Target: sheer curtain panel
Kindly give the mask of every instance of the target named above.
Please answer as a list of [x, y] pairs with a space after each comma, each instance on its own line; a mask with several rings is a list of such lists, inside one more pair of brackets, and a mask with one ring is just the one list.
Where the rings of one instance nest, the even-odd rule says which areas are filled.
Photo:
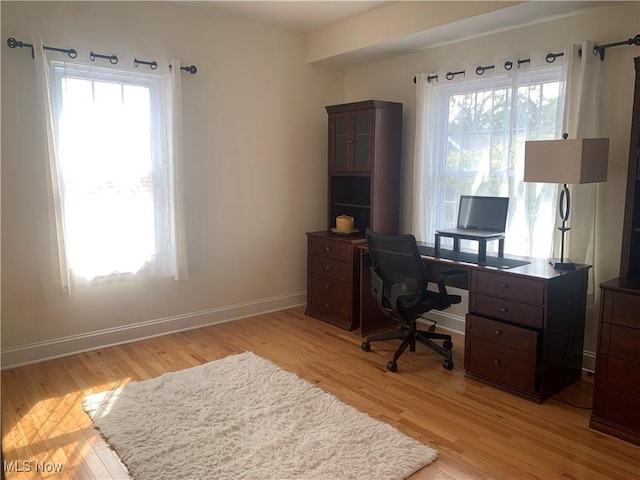
[[[601, 60], [599, 54], [593, 51], [595, 42], [585, 41], [580, 45], [571, 44], [565, 47], [565, 59], [564, 80], [566, 87], [566, 97], [563, 120], [563, 132], [567, 132], [570, 138], [592, 138], [599, 137], [599, 88]], [[595, 246], [597, 222], [597, 203], [598, 183], [571, 185], [571, 212], [569, 222], [571, 229], [567, 234], [567, 256], [575, 262], [590, 264], [596, 270]], [[595, 274], [589, 276], [588, 295], [592, 303], [595, 286]], [[559, 246], [559, 235], [556, 242]]]
[[61, 186], [57, 154], [55, 130], [55, 114], [51, 99], [51, 80], [49, 66], [45, 53], [42, 40], [33, 41], [38, 103], [42, 114], [42, 127], [44, 131], [44, 167], [46, 175], [46, 224], [48, 228], [47, 242], [44, 249], [43, 270], [45, 277], [43, 281], [44, 289], [46, 296], [68, 296], [70, 292], [70, 281], [67, 263], [61, 195]]
[[50, 171], [48, 191], [51, 264], [57, 267], [55, 279], [61, 285], [66, 278], [67, 295], [70, 285], [97, 285], [149, 277], [172, 277], [185, 280], [187, 274], [184, 229], [182, 176], [182, 141], [180, 64], [178, 60], [160, 62], [156, 71], [89, 62], [47, 59], [39, 41], [36, 50], [39, 89], [46, 121], [47, 165]]
[[[526, 140], [560, 138], [563, 106], [562, 57], [551, 63], [546, 62], [544, 55], [533, 53], [528, 63], [505, 59], [495, 63], [495, 67], [478, 74], [475, 67], [467, 67], [464, 74], [453, 75], [441, 71], [429, 82], [425, 73], [417, 76], [418, 93], [414, 188], [413, 233], [419, 239], [432, 243], [436, 228], [455, 227], [460, 195], [506, 196], [510, 198], [509, 212], [506, 231], [505, 252], [512, 254], [547, 258], [551, 252], [556, 198], [555, 185], [524, 183], [524, 144]], [[462, 247], [477, 248], [477, 244], [463, 242]], [[488, 245], [488, 253], [495, 253], [496, 245]]]

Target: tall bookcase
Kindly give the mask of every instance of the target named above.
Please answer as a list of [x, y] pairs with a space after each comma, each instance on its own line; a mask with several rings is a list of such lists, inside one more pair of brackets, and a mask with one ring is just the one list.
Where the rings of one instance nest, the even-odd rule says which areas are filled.
[[325, 107], [328, 114], [328, 229], [335, 226], [335, 218], [340, 215], [348, 215], [354, 217], [354, 227], [362, 232], [369, 227], [379, 233], [392, 234], [398, 232], [402, 110], [402, 104], [398, 103], [372, 100]]
[[640, 56], [634, 59], [636, 75], [631, 132], [627, 184], [626, 202], [624, 218], [622, 250], [621, 259], [620, 276], [640, 279], [640, 163], [639, 159], [640, 151]]
[[[307, 233], [308, 243], [308, 281], [306, 314], [348, 330], [357, 328], [360, 317], [360, 257], [358, 247], [364, 244], [364, 232], [368, 227], [379, 233], [392, 234], [398, 233], [402, 119], [402, 104], [375, 100], [328, 106], [328, 181], [327, 230]], [[347, 215], [354, 217], [354, 228], [359, 231], [352, 235], [339, 235], [332, 232], [336, 216]]]
[[640, 376], [640, 284], [640, 100], [640, 56], [633, 60], [635, 64], [635, 81], [625, 211], [624, 217], [620, 272], [620, 276], [601, 284], [601, 304], [598, 331], [592, 414], [589, 427], [640, 445], [640, 386], [637, 381]]

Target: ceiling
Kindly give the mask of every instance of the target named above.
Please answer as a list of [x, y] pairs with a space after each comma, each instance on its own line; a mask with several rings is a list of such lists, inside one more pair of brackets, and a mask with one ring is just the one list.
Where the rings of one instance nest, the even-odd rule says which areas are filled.
[[[516, 0], [501, 8], [486, 14], [467, 18], [409, 34], [399, 36], [352, 50], [347, 50], [322, 59], [312, 59], [313, 62], [340, 67], [346, 67], [391, 57], [428, 47], [432, 47], [489, 34], [579, 13], [606, 3], [623, 3], [619, 2], [589, 0], [565, 1], [520, 1]], [[293, 30], [312, 36], [323, 27], [382, 8], [399, 3], [398, 1], [358, 0], [267, 0], [260, 1], [246, 0], [210, 0], [208, 1], [180, 1], [182, 5], [211, 9], [260, 23]], [[447, 8], [447, 0], [433, 1], [434, 8], [440, 9]], [[455, 4], [459, 7], [461, 2], [452, 0], [451, 5]], [[418, 0], [428, 2], [431, 0]]]
[[257, 22], [290, 29], [301, 32], [307, 32], [339, 21], [358, 16], [375, 9], [394, 3], [393, 1], [365, 0], [346, 1], [338, 0], [297, 0], [263, 1], [235, 0], [227, 1], [212, 0], [196, 2], [190, 1], [180, 3], [194, 6], [214, 8], [247, 18]]

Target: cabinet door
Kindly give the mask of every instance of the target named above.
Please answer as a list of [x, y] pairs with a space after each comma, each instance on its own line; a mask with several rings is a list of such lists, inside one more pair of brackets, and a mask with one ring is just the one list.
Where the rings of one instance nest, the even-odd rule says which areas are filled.
[[330, 160], [331, 170], [335, 172], [369, 172], [371, 168], [371, 160], [373, 145], [373, 121], [374, 115], [373, 111], [358, 111], [345, 113], [333, 114], [330, 119]]
[[369, 111], [358, 112], [353, 115], [353, 156], [352, 171], [370, 171], [371, 167], [371, 161], [373, 134], [373, 112]]
[[330, 162], [332, 171], [349, 171], [350, 167], [350, 128], [351, 114], [333, 114], [330, 119]]

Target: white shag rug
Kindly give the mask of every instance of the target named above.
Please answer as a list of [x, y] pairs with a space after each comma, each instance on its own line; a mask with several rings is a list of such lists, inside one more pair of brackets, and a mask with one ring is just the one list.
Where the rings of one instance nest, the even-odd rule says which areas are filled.
[[250, 352], [245, 352], [181, 371], [166, 374], [154, 379], [132, 383], [115, 390], [86, 396], [83, 407], [99, 430], [127, 466], [134, 480], [187, 479], [279, 480], [294, 479], [340, 480], [353, 479], [382, 480], [403, 479], [436, 459], [437, 451], [405, 435], [395, 428], [368, 416], [297, 376]]

